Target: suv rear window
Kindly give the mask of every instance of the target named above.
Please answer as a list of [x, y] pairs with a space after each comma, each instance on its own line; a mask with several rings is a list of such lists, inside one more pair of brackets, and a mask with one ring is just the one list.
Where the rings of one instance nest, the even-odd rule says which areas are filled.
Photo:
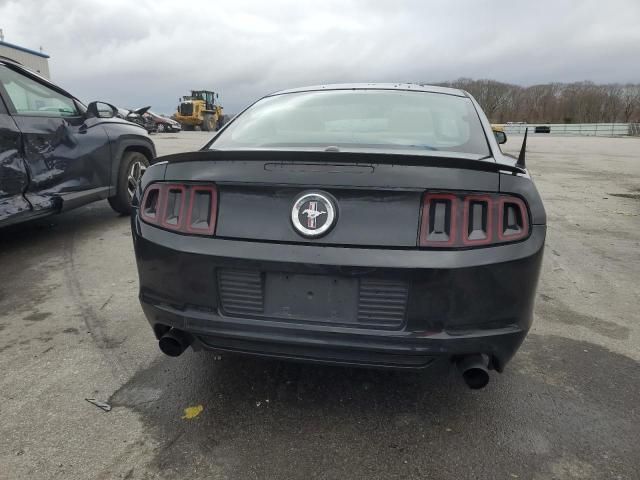
[[397, 149], [421, 151], [445, 151], [489, 155], [489, 150], [479, 118], [474, 106], [469, 98], [439, 93], [391, 90], [325, 90], [275, 95], [261, 99], [237, 118], [214, 141], [210, 148], [219, 149], [313, 147], [325, 148], [329, 146], [380, 149]]

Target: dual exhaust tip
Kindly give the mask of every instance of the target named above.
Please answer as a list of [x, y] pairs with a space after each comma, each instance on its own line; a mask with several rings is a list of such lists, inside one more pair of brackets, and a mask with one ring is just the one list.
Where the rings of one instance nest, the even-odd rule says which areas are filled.
[[[478, 354], [461, 357], [457, 360], [456, 364], [467, 386], [472, 389], [482, 389], [489, 383], [488, 360], [487, 355]], [[192, 337], [184, 331], [174, 328], [172, 328], [159, 339], [159, 348], [165, 354], [172, 357], [178, 357], [189, 347], [192, 342]]]
[[177, 357], [183, 353], [189, 346], [192, 342], [192, 337], [184, 331], [175, 328], [171, 328], [168, 332], [163, 335], [159, 340], [159, 349], [165, 354], [172, 357]]
[[483, 389], [488, 383], [490, 378], [488, 368], [488, 358], [486, 355], [478, 354], [461, 357], [456, 363], [459, 371], [461, 372], [463, 379], [468, 387], [472, 389]]

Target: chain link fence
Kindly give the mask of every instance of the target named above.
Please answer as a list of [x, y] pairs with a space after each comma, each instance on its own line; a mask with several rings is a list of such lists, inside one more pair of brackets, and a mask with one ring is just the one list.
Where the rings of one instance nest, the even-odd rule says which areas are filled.
[[507, 134], [524, 134], [525, 129], [529, 128], [529, 134], [546, 134], [550, 135], [583, 136], [640, 136], [640, 123], [599, 123], [577, 124], [535, 124], [513, 123], [501, 124]]

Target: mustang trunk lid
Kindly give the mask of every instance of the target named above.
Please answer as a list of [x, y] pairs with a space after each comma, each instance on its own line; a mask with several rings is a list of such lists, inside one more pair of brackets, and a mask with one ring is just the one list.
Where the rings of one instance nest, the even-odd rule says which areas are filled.
[[[367, 155], [321, 152], [299, 152], [294, 156], [289, 152], [259, 152], [200, 152], [169, 158], [165, 176], [168, 181], [216, 182], [218, 189], [218, 212], [216, 237], [282, 242], [339, 245], [416, 248], [423, 194], [427, 190], [499, 192], [499, 170], [495, 163], [479, 160], [396, 155]], [[320, 238], [305, 238], [292, 225], [291, 212], [297, 197], [306, 191], [326, 193], [335, 203], [337, 219], [333, 228]]]

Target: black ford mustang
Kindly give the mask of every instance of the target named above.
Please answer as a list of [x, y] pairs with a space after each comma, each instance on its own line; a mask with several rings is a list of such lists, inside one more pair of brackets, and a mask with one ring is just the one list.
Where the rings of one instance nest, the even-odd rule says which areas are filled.
[[524, 146], [519, 160], [502, 154], [488, 122], [476, 101], [462, 90], [411, 85], [366, 84], [315, 87], [284, 91], [260, 99], [227, 125], [201, 151], [165, 157], [147, 170], [136, 194], [132, 222], [142, 306], [164, 353], [179, 356], [187, 347], [334, 364], [419, 369], [442, 355], [457, 363], [470, 387], [481, 388], [489, 381], [488, 369], [502, 370], [529, 331], [546, 231], [546, 215], [539, 195], [524, 165]]

